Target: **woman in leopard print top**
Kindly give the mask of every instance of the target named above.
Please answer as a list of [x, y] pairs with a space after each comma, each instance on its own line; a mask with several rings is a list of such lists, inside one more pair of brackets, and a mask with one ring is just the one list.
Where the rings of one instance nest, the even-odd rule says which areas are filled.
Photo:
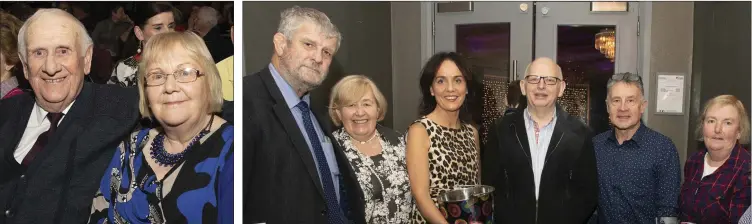
[[409, 127], [407, 138], [407, 152], [408, 170], [412, 193], [416, 202], [416, 206], [411, 215], [411, 223], [447, 223], [445, 216], [446, 212], [438, 208], [437, 198], [443, 193], [462, 185], [479, 185], [479, 150], [478, 133], [475, 127], [470, 124], [472, 119], [468, 110], [473, 88], [472, 74], [468, 69], [467, 63], [457, 54], [453, 52], [442, 52], [432, 56], [424, 67], [420, 80], [421, 90], [423, 96], [420, 113], [422, 117]]

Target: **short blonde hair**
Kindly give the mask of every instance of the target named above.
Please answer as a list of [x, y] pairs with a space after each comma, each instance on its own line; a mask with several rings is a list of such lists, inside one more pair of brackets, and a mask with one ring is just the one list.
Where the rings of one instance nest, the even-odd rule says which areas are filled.
[[739, 141], [740, 144], [745, 144], [749, 143], [750, 139], [750, 120], [745, 109], [743, 103], [739, 99], [732, 95], [721, 95], [713, 98], [707, 101], [704, 107], [702, 114], [699, 119], [699, 122], [696, 129], [696, 135], [698, 136], [698, 140], [703, 141], [703, 130], [705, 118], [709, 109], [715, 106], [723, 106], [730, 105], [734, 107], [737, 111], [739, 116], [738, 118], [739, 122], [739, 130], [741, 135]]
[[161, 60], [172, 57], [173, 52], [177, 49], [184, 49], [189, 55], [187, 56], [197, 63], [202, 68], [198, 70], [206, 77], [205, 86], [208, 91], [207, 113], [214, 113], [221, 112], [223, 102], [220, 76], [218, 70], [210, 53], [202, 38], [192, 32], [170, 32], [154, 35], [146, 44], [143, 50], [143, 57], [139, 65], [137, 76], [139, 96], [139, 109], [143, 117], [151, 119], [152, 115], [145, 94], [147, 70], [148, 64]]
[[340, 126], [343, 124], [335, 112], [343, 106], [349, 105], [358, 101], [371, 90], [374, 95], [378, 110], [378, 122], [384, 119], [387, 109], [387, 103], [384, 96], [371, 79], [363, 75], [348, 75], [335, 84], [330, 95], [329, 110], [329, 114], [333, 122], [336, 126]]

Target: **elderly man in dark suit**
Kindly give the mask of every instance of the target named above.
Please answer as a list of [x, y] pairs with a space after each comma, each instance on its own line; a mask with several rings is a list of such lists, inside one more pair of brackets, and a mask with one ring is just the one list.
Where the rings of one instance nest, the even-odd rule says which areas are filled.
[[34, 93], [26, 93], [3, 101], [0, 111], [0, 205], [2, 209], [0, 223], [83, 223], [87, 220], [93, 196], [96, 192], [100, 179], [114, 152], [117, 143], [133, 129], [138, 118], [136, 89], [123, 89], [119, 87], [84, 83], [84, 76], [90, 72], [92, 56], [92, 42], [84, 27], [75, 17], [60, 9], [42, 9], [29, 18], [20, 30], [18, 45], [25, 75], [32, 87]]
[[342, 150], [332, 143], [330, 123], [325, 116], [317, 116], [310, 109], [310, 91], [319, 86], [326, 77], [330, 64], [339, 46], [341, 35], [325, 14], [314, 9], [295, 7], [283, 10], [277, 33], [273, 36], [274, 50], [271, 63], [259, 72], [243, 79], [244, 97], [244, 124], [243, 154], [244, 220], [248, 223], [364, 223], [364, 201], [355, 176]]

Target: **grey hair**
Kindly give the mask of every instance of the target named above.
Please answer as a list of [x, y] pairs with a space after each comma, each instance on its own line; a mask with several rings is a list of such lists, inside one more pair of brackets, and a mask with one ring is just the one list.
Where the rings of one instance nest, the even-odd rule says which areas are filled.
[[81, 54], [85, 55], [88, 48], [92, 46], [93, 42], [86, 29], [82, 23], [76, 18], [71, 14], [65, 11], [59, 9], [53, 8], [47, 9], [40, 9], [36, 12], [30, 17], [26, 21], [20, 29], [17, 44], [18, 42], [18, 52], [21, 60], [23, 64], [27, 64], [27, 47], [26, 43], [27, 31], [28, 27], [42, 17], [51, 16], [55, 15], [58, 16], [68, 17], [72, 20], [74, 25], [73, 29], [75, 29], [78, 36], [79, 37], [78, 42], [81, 48], [80, 50]]
[[607, 85], [607, 92], [609, 95], [611, 89], [616, 83], [621, 82], [628, 84], [631, 84], [637, 86], [640, 90], [641, 95], [644, 97], [644, 91], [642, 77], [637, 74], [626, 72], [628, 73], [619, 73], [612, 75], [612, 77], [608, 80]]
[[306, 21], [316, 24], [328, 38], [336, 38], [337, 40], [336, 48], [339, 49], [342, 38], [341, 34], [336, 26], [331, 21], [327, 15], [320, 11], [312, 8], [303, 8], [296, 5], [281, 12], [281, 19], [278, 27], [277, 32], [283, 34], [289, 42], [293, 36], [293, 33]]
[[199, 24], [209, 24], [211, 28], [212, 27], [216, 26], [218, 22], [219, 14], [214, 8], [208, 6], [204, 6], [199, 9], [197, 16], [200, 22]]

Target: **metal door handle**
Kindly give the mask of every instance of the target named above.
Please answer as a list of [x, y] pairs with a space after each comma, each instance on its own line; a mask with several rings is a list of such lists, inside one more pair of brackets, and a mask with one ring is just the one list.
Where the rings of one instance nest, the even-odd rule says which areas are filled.
[[509, 74], [509, 78], [510, 82], [517, 80], [518, 75], [517, 72], [517, 60], [512, 60], [510, 73]]

